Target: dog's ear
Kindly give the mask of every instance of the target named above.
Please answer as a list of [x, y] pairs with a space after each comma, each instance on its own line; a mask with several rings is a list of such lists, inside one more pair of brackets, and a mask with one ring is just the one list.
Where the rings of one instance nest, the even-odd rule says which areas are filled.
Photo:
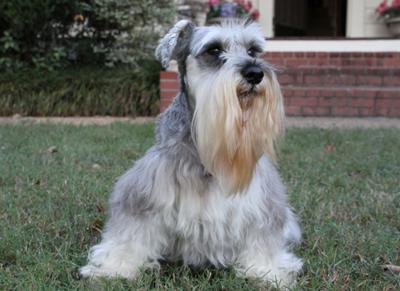
[[182, 52], [188, 47], [191, 35], [195, 26], [194, 24], [187, 20], [181, 20], [175, 24], [165, 36], [161, 39], [157, 48], [155, 54], [158, 60], [162, 63], [163, 67], [168, 67], [169, 61], [173, 59], [177, 60]]

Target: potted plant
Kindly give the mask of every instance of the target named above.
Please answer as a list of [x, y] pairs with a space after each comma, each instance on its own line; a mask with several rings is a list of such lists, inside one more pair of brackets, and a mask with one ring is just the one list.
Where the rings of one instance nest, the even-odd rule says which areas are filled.
[[208, 5], [209, 3], [209, 11], [207, 14], [207, 23], [210, 24], [220, 23], [224, 18], [244, 18], [249, 17], [254, 20], [258, 19], [260, 14], [258, 9], [253, 8], [252, 2], [248, 0], [235, 0], [231, 1], [223, 0], [209, 0]]
[[393, 0], [390, 5], [389, 5], [387, 0], [383, 0], [378, 6], [376, 10], [379, 15], [383, 20], [386, 24], [391, 34], [396, 37], [400, 37], [400, 0]]

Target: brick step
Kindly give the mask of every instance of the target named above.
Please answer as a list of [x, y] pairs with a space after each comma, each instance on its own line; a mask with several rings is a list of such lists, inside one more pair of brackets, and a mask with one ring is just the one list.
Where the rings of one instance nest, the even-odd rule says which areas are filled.
[[324, 66], [328, 65], [338, 67], [351, 67], [355, 66], [368, 67], [374, 66], [385, 67], [393, 67], [395, 68], [400, 66], [400, 54], [396, 52], [381, 52], [377, 53], [363, 52], [267, 52], [264, 56], [265, 59], [272, 64], [284, 67], [297, 67], [305, 65], [320, 66]]
[[303, 67], [282, 69], [277, 71], [279, 80], [282, 85], [316, 86], [372, 86], [398, 86], [400, 89], [400, 68], [362, 67], [353, 67], [345, 68], [324, 66], [324, 67], [307, 66]]
[[[382, 74], [388, 72], [392, 74], [399, 74], [400, 72], [400, 67], [393, 67], [371, 66], [347, 66], [349, 67], [332, 66], [328, 65], [324, 66], [318, 66], [302, 65], [298, 67], [296, 67], [307, 72], [311, 71], [312, 72], [321, 71], [329, 73], [331, 71], [340, 71], [346, 73], [353, 73], [358, 74], [363, 73]], [[286, 67], [289, 69], [296, 69], [296, 68], [292, 68]]]
[[315, 86], [311, 87], [301, 86], [282, 86], [283, 95], [284, 95], [285, 108], [287, 115], [300, 116], [394, 116], [400, 116], [400, 91], [398, 87], [361, 86], [331, 87], [320, 87]]
[[[400, 117], [400, 86], [386, 86], [373, 85], [373, 82], [369, 82], [368, 85], [330, 85], [322, 84], [325, 86], [309, 84], [308, 85], [296, 84], [282, 84], [282, 89], [284, 96], [285, 108], [287, 115], [300, 116], [377, 116]], [[178, 92], [178, 87], [177, 74], [172, 72], [161, 72], [160, 91], [160, 108], [162, 112], [171, 102]], [[383, 68], [368, 68], [377, 72], [384, 72]], [[309, 68], [309, 72], [314, 72], [314, 68]], [[398, 71], [394, 70], [391, 74], [397, 74]], [[332, 70], [328, 68], [321, 68], [325, 70]], [[358, 69], [361, 71], [366, 69]]]

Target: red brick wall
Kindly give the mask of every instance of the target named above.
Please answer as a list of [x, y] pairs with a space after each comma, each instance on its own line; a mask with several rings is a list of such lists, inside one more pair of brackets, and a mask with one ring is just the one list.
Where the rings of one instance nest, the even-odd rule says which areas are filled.
[[[309, 52], [305, 53], [299, 52], [273, 52], [265, 54], [265, 59], [278, 68], [278, 77], [283, 91], [286, 114], [294, 116], [377, 116], [400, 117], [400, 53], [369, 53], [357, 52], [343, 53]], [[165, 110], [179, 90], [176, 73], [170, 72], [160, 72], [161, 111]]]
[[164, 111], [171, 103], [173, 99], [177, 94], [179, 90], [179, 84], [178, 77], [177, 73], [173, 72], [165, 71], [161, 71], [160, 74], [160, 112]]

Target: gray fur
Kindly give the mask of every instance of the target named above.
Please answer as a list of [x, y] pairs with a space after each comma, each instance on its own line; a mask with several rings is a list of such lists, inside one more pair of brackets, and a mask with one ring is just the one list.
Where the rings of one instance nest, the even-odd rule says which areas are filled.
[[193, 28], [194, 27], [192, 23], [186, 20], [181, 20], [162, 38], [156, 50], [156, 56], [160, 61], [165, 68], [167, 68], [169, 64], [170, 60], [180, 58], [182, 54], [182, 50], [185, 46], [185, 40], [190, 38]]
[[[159, 259], [181, 260], [185, 263], [197, 266], [210, 263], [216, 266], [224, 266], [233, 265], [236, 270], [249, 276], [265, 277], [269, 282], [276, 279], [288, 284], [293, 281], [293, 275], [301, 268], [301, 261], [288, 251], [289, 245], [300, 241], [300, 231], [295, 217], [287, 203], [284, 187], [276, 169], [267, 156], [263, 156], [257, 163], [252, 180], [246, 192], [230, 196], [220, 191], [216, 179], [205, 171], [192, 138], [192, 127], [193, 109], [188, 103], [190, 99], [183, 86], [181, 91], [167, 110], [159, 116], [156, 125], [156, 143], [117, 181], [110, 199], [109, 217], [102, 238], [102, 242], [91, 249], [87, 266], [81, 268], [81, 275], [90, 277], [113, 276], [135, 278], [140, 267], [156, 267]], [[189, 22], [179, 22], [164, 38], [157, 49], [156, 54], [165, 66], [171, 58], [178, 58], [183, 82], [184, 84], [186, 58], [200, 50], [198, 43], [214, 28], [195, 28]], [[239, 64], [250, 60], [245, 49], [240, 51], [241, 56], [236, 56]], [[226, 57], [232, 57], [233, 52], [228, 52]], [[183, 37], [182, 31], [187, 31], [187, 35]], [[259, 35], [253, 35], [257, 42]]]

